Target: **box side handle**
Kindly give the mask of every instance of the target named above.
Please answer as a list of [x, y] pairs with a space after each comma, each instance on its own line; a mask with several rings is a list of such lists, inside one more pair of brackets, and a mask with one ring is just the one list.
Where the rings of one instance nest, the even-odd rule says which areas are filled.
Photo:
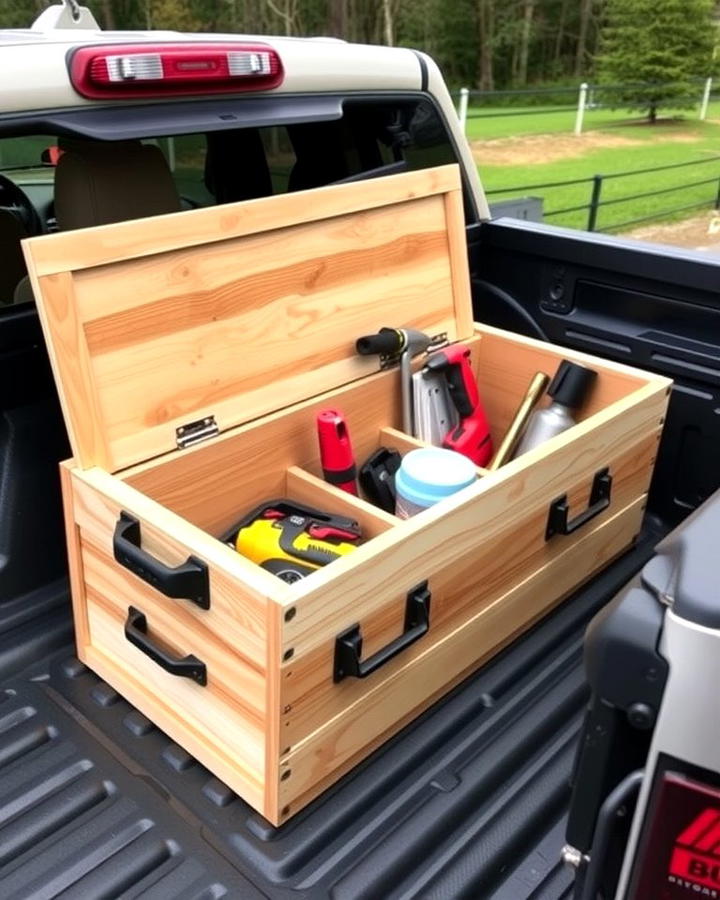
[[546, 542], [556, 535], [570, 535], [579, 529], [610, 506], [611, 499], [612, 477], [607, 467], [595, 473], [592, 485], [588, 508], [571, 520], [569, 518], [569, 506], [566, 494], [554, 500], [550, 505], [545, 538]]
[[404, 630], [402, 634], [366, 660], [361, 661], [363, 639], [360, 624], [355, 624], [336, 637], [334, 663], [333, 680], [336, 684], [347, 677], [366, 678], [419, 639], [428, 632], [431, 594], [426, 581], [413, 588], [407, 595]]
[[185, 562], [176, 567], [167, 566], [142, 548], [140, 522], [134, 517], [123, 511], [116, 524], [113, 537], [113, 552], [115, 560], [154, 588], [170, 598], [189, 600], [203, 609], [210, 609], [209, 579], [207, 565], [192, 554]]
[[149, 635], [146, 617], [142, 612], [134, 607], [129, 606], [124, 631], [126, 639], [154, 662], [171, 675], [190, 678], [203, 687], [207, 685], [207, 676], [206, 665], [194, 655], [188, 655], [184, 657], [177, 657], [172, 655], [153, 642]]

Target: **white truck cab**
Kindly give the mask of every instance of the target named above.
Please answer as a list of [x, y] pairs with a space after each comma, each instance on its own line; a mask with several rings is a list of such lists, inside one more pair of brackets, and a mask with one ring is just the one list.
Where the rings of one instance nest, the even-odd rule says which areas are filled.
[[[9, 260], [0, 279], [0, 306], [30, 300], [19, 243], [23, 236], [256, 197], [457, 161], [463, 170], [467, 220], [487, 219], [488, 211], [469, 147], [458, 125], [450, 95], [435, 64], [427, 55], [408, 49], [355, 45], [328, 38], [294, 39], [281, 37], [163, 32], [102, 32], [87, 9], [70, 2], [47, 8], [28, 30], [0, 30], [0, 246]], [[140, 153], [140, 145], [157, 148]]]

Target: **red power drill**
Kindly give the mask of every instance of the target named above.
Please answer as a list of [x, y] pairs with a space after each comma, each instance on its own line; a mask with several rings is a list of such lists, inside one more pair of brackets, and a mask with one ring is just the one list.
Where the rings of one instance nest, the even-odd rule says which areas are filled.
[[431, 354], [425, 366], [429, 370], [443, 374], [446, 380], [449, 394], [458, 412], [460, 419], [459, 424], [447, 433], [443, 441], [443, 447], [459, 452], [471, 459], [476, 465], [483, 466], [490, 461], [493, 451], [492, 441], [486, 415], [480, 400], [477, 386], [470, 363], [470, 349], [462, 344], [454, 344]]

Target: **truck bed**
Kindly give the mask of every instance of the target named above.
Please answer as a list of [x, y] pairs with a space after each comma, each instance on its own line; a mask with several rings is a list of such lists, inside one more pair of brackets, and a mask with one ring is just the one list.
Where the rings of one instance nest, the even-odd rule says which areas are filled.
[[582, 665], [582, 636], [589, 619], [647, 560], [663, 529], [648, 523], [639, 544], [478, 673], [456, 689], [285, 826], [275, 829], [75, 658], [69, 645], [6, 681], [0, 694], [0, 895], [4, 898], [198, 898], [332, 898], [338, 900], [417, 898], [492, 900], [557, 900], [571, 896], [571, 876], [560, 864], [571, 769], [586, 696]]

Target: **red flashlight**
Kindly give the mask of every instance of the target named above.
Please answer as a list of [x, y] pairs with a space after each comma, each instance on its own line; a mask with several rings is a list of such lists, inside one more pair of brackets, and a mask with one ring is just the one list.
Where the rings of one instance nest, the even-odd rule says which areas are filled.
[[357, 496], [358, 492], [356, 482], [356, 467], [348, 430], [344, 417], [339, 411], [332, 409], [321, 410], [317, 415], [317, 425], [321, 464], [325, 480], [343, 490]]

